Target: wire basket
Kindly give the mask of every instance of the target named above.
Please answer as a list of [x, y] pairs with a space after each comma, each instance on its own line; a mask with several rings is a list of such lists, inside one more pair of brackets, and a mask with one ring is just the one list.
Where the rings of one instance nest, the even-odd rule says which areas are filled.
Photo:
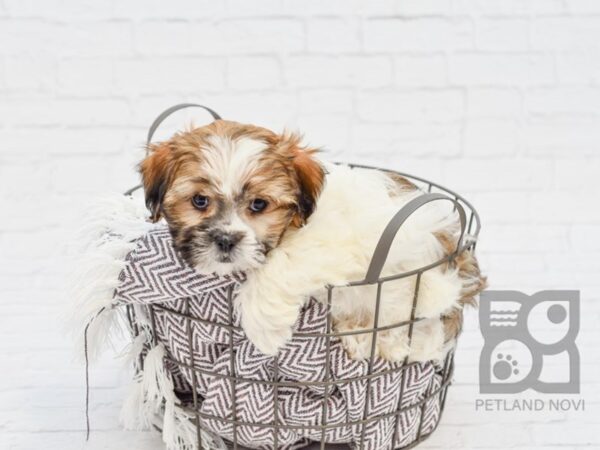
[[[325, 378], [321, 381], [290, 381], [280, 377], [278, 356], [272, 358], [273, 376], [270, 380], [248, 378], [236, 374], [234, 358], [234, 333], [241, 332], [241, 326], [234, 324], [234, 284], [227, 289], [228, 320], [224, 323], [202, 319], [191, 313], [191, 298], [181, 299], [180, 307], [175, 311], [171, 303], [155, 303], [142, 306], [150, 319], [154, 340], [158, 340], [162, 332], [155, 319], [162, 314], [175, 314], [181, 322], [192, 361], [182, 361], [168, 354], [165, 363], [174, 370], [190, 373], [190, 390], [179, 398], [195, 424], [198, 449], [207, 448], [207, 436], [212, 436], [213, 441], [232, 449], [247, 449], [237, 439], [237, 429], [252, 426], [264, 433], [272, 433], [272, 448], [279, 448], [279, 437], [282, 432], [300, 431], [311, 436], [310, 443], [303, 443], [305, 449], [350, 449], [349, 445], [328, 443], [326, 432], [337, 427], [351, 427], [360, 429], [360, 439], [355, 448], [365, 449], [365, 431], [369, 425], [384, 420], [396, 419], [392, 439], [392, 448], [412, 448], [431, 435], [439, 423], [452, 377], [454, 365], [454, 349], [449, 350], [443, 362], [436, 367], [437, 384], [428, 384], [426, 394], [418, 402], [403, 406], [404, 376], [416, 363], [407, 360], [382, 370], [376, 370], [375, 343], [379, 332], [405, 327], [410, 347], [414, 324], [423, 319], [415, 317], [419, 297], [418, 293], [422, 274], [443, 264], [452, 265], [463, 252], [474, 252], [481, 220], [472, 205], [460, 195], [436, 183], [400, 172], [367, 166], [349, 164], [353, 167], [379, 170], [404, 177], [416, 185], [424, 193], [404, 206], [392, 219], [384, 230], [375, 250], [365, 277], [342, 286], [326, 286], [326, 311], [330, 311], [338, 290], [367, 285], [376, 285], [374, 326], [372, 328], [340, 332], [333, 330], [331, 314], [327, 314], [325, 333], [295, 331], [294, 335], [325, 340]], [[428, 203], [442, 200], [451, 202], [460, 219], [461, 233], [455, 251], [448, 256], [426, 266], [407, 272], [384, 276], [381, 273], [394, 238], [404, 222], [418, 209]], [[272, 387], [273, 420], [265, 423], [244, 421], [237, 417], [238, 397], [232, 394], [231, 417], [220, 417], [199, 411], [204, 398], [198, 393], [199, 378], [208, 376], [227, 379], [234, 394], [238, 383], [267, 385]], [[331, 344], [345, 335], [372, 333], [372, 344], [367, 373], [359, 377], [340, 378], [334, 379], [331, 375]], [[194, 362], [194, 356], [199, 356], [194, 346], [192, 329], [196, 322], [211, 326], [229, 335], [230, 374], [226, 375], [207, 368], [198, 367]], [[324, 391], [321, 406], [321, 423], [310, 425], [287, 424], [278, 419], [278, 412], [282, 400], [280, 391], [292, 388], [318, 387]], [[410, 319], [383, 327], [378, 324], [382, 287], [388, 282], [413, 276], [415, 286]], [[330, 394], [342, 385], [362, 380], [366, 383], [364, 407], [360, 418], [330, 424], [327, 420]], [[372, 400], [369, 394], [371, 385], [377, 378], [392, 375], [401, 376], [398, 409], [384, 414], [374, 414]], [[408, 414], [418, 418], [416, 433], [400, 446], [394, 446], [402, 415]], [[207, 431], [204, 425], [205, 421], [213, 421], [233, 430], [231, 439], [223, 441], [220, 437]], [[434, 405], [438, 413], [433, 422], [423, 427], [426, 406]], [[129, 306], [127, 312], [130, 325], [136, 335], [138, 331], [135, 308]], [[467, 234], [475, 239], [464, 239]], [[149, 139], [156, 127], [152, 127]]]

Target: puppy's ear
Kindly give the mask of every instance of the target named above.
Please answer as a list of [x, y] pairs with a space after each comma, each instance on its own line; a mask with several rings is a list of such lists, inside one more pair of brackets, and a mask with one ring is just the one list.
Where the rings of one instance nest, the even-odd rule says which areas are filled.
[[148, 156], [139, 164], [139, 170], [141, 174], [145, 196], [145, 202], [147, 207], [151, 213], [151, 218], [152, 222], [157, 222], [161, 217], [162, 204], [167, 190], [173, 175], [175, 166], [175, 159], [173, 155], [172, 147], [168, 141], [150, 146]]
[[281, 138], [281, 143], [284, 151], [290, 157], [293, 170], [298, 180], [300, 189], [298, 201], [298, 210], [291, 222], [297, 226], [303, 225], [313, 212], [316, 206], [317, 200], [324, 186], [325, 180], [325, 170], [315, 156], [318, 151], [317, 149], [307, 148], [300, 145], [301, 137], [295, 134], [284, 134]]

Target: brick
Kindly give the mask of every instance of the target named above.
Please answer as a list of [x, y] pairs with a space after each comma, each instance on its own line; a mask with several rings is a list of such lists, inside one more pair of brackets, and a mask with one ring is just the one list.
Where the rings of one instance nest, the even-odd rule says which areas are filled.
[[537, 424], [532, 426], [532, 433], [535, 443], [544, 445], [555, 446], [563, 444], [566, 445], [575, 445], [596, 446], [600, 445], [600, 437], [594, 428], [586, 424], [581, 424], [576, 421], [564, 423], [562, 427], [558, 427], [554, 424]]
[[39, 2], [32, 0], [5, 0], [5, 7], [7, 12], [11, 17], [24, 18], [36, 18], [43, 17], [46, 19], [74, 20], [85, 19], [109, 19], [112, 15], [112, 5], [108, 2], [99, 2], [92, 0], [87, 0], [77, 1], [71, 0], [67, 1], [53, 0], [48, 0], [43, 2]]
[[277, 87], [281, 84], [282, 77], [280, 64], [277, 59], [270, 57], [263, 57], [257, 56], [255, 57], [233, 57], [228, 60], [227, 67], [227, 85], [232, 88], [237, 89], [265, 89]]
[[[396, 170], [405, 173], [433, 181], [441, 179], [442, 165], [440, 158], [433, 152], [427, 156], [424, 147], [420, 153], [416, 153], [415, 149], [405, 148], [409, 146], [399, 145], [398, 147], [388, 149], [390, 152], [385, 162], [377, 161], [375, 165]], [[415, 153], [409, 154], [410, 149]], [[449, 151], [448, 147], [442, 150]]]
[[[13, 207], [17, 207], [19, 202], [19, 198], [25, 195], [32, 195], [39, 191], [48, 191], [49, 187], [49, 181], [46, 175], [47, 167], [40, 163], [35, 164], [29, 163], [16, 163], [12, 164], [0, 164], [0, 192], [2, 192], [3, 201], [10, 202], [11, 210], [14, 213]], [[22, 183], [22, 180], [28, 177], [37, 181], [34, 183]]]
[[195, 54], [221, 55], [264, 54], [270, 52], [280, 53], [284, 54], [303, 51], [305, 46], [305, 34], [303, 25], [299, 20], [291, 19], [275, 18], [271, 19], [241, 19], [227, 20], [214, 24], [209, 22], [195, 23], [191, 25], [191, 39], [185, 43], [193, 48]]
[[304, 141], [306, 144], [323, 150], [323, 157], [327, 159], [336, 160], [340, 159], [338, 155], [342, 155], [348, 148], [351, 131], [351, 122], [349, 117], [339, 114], [331, 114], [321, 113], [319, 114], [311, 114], [309, 117], [300, 115], [297, 119], [297, 129], [301, 131], [305, 137]]
[[519, 0], [508, 0], [501, 2], [492, 2], [484, 0], [456, 0], [454, 4], [454, 12], [460, 14], [472, 14], [474, 13], [486, 15], [509, 15], [523, 13], [527, 11], [527, 2]]
[[454, 14], [474, 14], [486, 16], [520, 16], [533, 13], [542, 14], [561, 14], [565, 12], [565, 8], [562, 0], [508, 0], [497, 2], [486, 0], [456, 0], [454, 4]]
[[39, 96], [31, 98], [20, 95], [5, 99], [0, 105], [0, 123], [10, 127], [19, 126], [56, 126], [60, 125], [60, 121], [59, 117], [53, 110], [54, 102], [46, 96]]
[[115, 82], [118, 90], [129, 94], [133, 93], [150, 94], [158, 92], [178, 92], [183, 93], [196, 92], [217, 91], [223, 89], [224, 85], [225, 63], [222, 59], [204, 58], [162, 58], [158, 59], [141, 59], [115, 61]]
[[464, 97], [461, 91], [457, 90], [446, 89], [434, 91], [422, 90], [418, 91], [366, 92], [359, 95], [357, 101], [357, 111], [360, 118], [371, 121], [388, 122], [402, 122], [453, 121], [463, 118], [465, 107]]
[[114, 88], [114, 69], [112, 59], [88, 58], [84, 59], [63, 59], [58, 62], [57, 75], [57, 88], [62, 94], [77, 95], [105, 95], [112, 92]]
[[307, 47], [308, 51], [316, 53], [338, 53], [355, 52], [360, 51], [360, 35], [359, 22], [354, 19], [315, 19], [307, 22]]
[[[487, 251], [495, 255], [503, 254], [508, 255], [526, 253], [526, 254], [543, 252], [547, 250], [550, 242], [553, 250], [568, 250], [569, 247], [567, 235], [567, 228], [556, 224], [551, 225], [544, 223], [544, 225], [536, 225], [532, 224], [522, 225], [497, 225], [487, 224], [485, 227], [485, 245], [482, 241], [482, 246]], [[506, 269], [513, 270], [513, 268], [519, 266], [506, 266]], [[506, 205], [506, 211], [510, 214], [510, 205]]]
[[57, 51], [58, 38], [59, 33], [62, 27], [54, 22], [37, 19], [2, 19], [0, 22], [0, 51], [2, 55], [22, 56], [29, 55], [42, 55]]
[[164, 55], [169, 56], [194, 54], [195, 47], [192, 43], [191, 24], [185, 21], [155, 21], [145, 21], [136, 25], [135, 30], [135, 45], [137, 50], [146, 55]]
[[353, 109], [353, 92], [349, 89], [310, 89], [308, 90], [303, 90], [299, 93], [298, 100], [298, 107], [299, 113], [309, 114], [316, 113], [342, 113], [349, 114]]
[[555, 79], [553, 58], [549, 55], [543, 54], [501, 54], [479, 53], [457, 53], [449, 58], [449, 76], [450, 82], [462, 85], [482, 86], [532, 85], [552, 83]]
[[424, 55], [413, 56], [403, 55], [394, 58], [394, 63], [395, 85], [402, 87], [440, 87], [447, 84], [447, 70], [445, 56], [438, 54]]
[[505, 88], [469, 88], [467, 94], [467, 112], [470, 117], [488, 117], [519, 118], [522, 114], [522, 97], [519, 91], [515, 89]]
[[[210, 0], [200, 0], [191, 2], [188, 0], [171, 0], [167, 2], [158, 1], [151, 4], [151, 11], [153, 18], [182, 20], [182, 18], [187, 20], [192, 19], [203, 19], [214, 20], [223, 17], [230, 17], [231, 15], [227, 13], [226, 6], [231, 0], [215, 2]], [[138, 11], [147, 8], [149, 2], [142, 0], [136, 0], [140, 3], [135, 9]], [[255, 8], [260, 9], [259, 4]], [[126, 2], [117, 2], [120, 3], [128, 3]]]
[[584, 224], [582, 225], [575, 225], [571, 227], [569, 237], [574, 249], [580, 252], [588, 253], [592, 251], [600, 251], [600, 225], [590, 225]]
[[589, 206], [594, 200], [594, 195], [588, 192], [576, 195], [570, 192], [560, 191], [556, 192], [534, 193], [532, 197], [532, 213], [537, 220], [543, 223], [555, 224], [557, 223], [578, 224], [595, 223], [600, 222], [600, 210]]
[[501, 18], [487, 18], [477, 21], [476, 34], [477, 50], [504, 51], [526, 51], [529, 47], [529, 23], [528, 19]]
[[514, 267], [518, 267], [520, 271], [530, 273], [543, 273], [546, 269], [546, 264], [543, 255], [532, 252], [533, 253], [517, 254], [501, 254], [495, 253], [489, 258], [485, 267], [489, 273], [506, 270], [506, 268]]
[[99, 195], [109, 187], [110, 190], [116, 190], [119, 186], [113, 186], [108, 182], [111, 178], [111, 167], [115, 167], [114, 158], [94, 156], [96, 157], [76, 158], [62, 158], [59, 163], [54, 164], [49, 172], [52, 192], [59, 194], [68, 194], [75, 189], [79, 192], [92, 193]]
[[[228, 17], [259, 17], [264, 18], [264, 17], [285, 15], [287, 13], [280, 0], [263, 0], [259, 2], [254, 2], [250, 3], [245, 0], [227, 0], [226, 5], [226, 13]], [[187, 0], [180, 0], [186, 3], [190, 2]]]
[[551, 117], [534, 118], [522, 129], [523, 139], [522, 143], [524, 152], [533, 155], [554, 155], [558, 156], [571, 155], [598, 155], [597, 143], [600, 138], [600, 130], [596, 125], [596, 119], [587, 117]]
[[478, 159], [470, 158], [461, 160], [449, 160], [444, 162], [444, 182], [452, 186], [459, 192], [466, 190], [475, 190], [479, 192], [497, 191], [518, 192], [523, 194], [527, 191], [537, 191], [549, 188], [552, 184], [553, 165], [551, 161], [542, 159], [526, 158], [514, 159], [510, 158]]
[[532, 21], [532, 48], [542, 50], [552, 50], [556, 49], [567, 50], [571, 50], [587, 48], [595, 48], [598, 44], [598, 38], [597, 31], [600, 23], [600, 19], [593, 17], [545, 17], [543, 18], [537, 18]]
[[[31, 262], [31, 268], [41, 260], [48, 258], [59, 250], [59, 240], [55, 239], [44, 239], [46, 233], [43, 229], [38, 231], [10, 232], [3, 234], [0, 240], [0, 250], [5, 260], [12, 259], [15, 263], [15, 267], [20, 266], [20, 261], [37, 258], [39, 261]], [[53, 232], [58, 237], [62, 233]], [[34, 243], [37, 245], [30, 245]]]
[[396, 4], [396, 9], [397, 13], [403, 16], [415, 16], [438, 15], [451, 15], [453, 6], [452, 0], [405, 0]]
[[[572, 280], [571, 285], [583, 289], [584, 284], [591, 276], [594, 277], [600, 270], [600, 252], [595, 252], [589, 251], [585, 252], [575, 251], [569, 247], [570, 250], [561, 252], [550, 249], [544, 255], [552, 269], [571, 276]], [[590, 362], [591, 360], [586, 358], [585, 361]], [[593, 245], [593, 241], [590, 243]]]
[[554, 162], [556, 167], [555, 178], [555, 184], [557, 189], [564, 190], [568, 190], [581, 192], [582, 190], [593, 191], [596, 187], [598, 176], [600, 172], [600, 159], [596, 158], [555, 158]]
[[135, 21], [153, 19], [168, 20], [172, 19], [179, 20], [205, 19], [214, 20], [224, 17], [226, 12], [226, 2], [216, 2], [208, 0], [199, 0], [191, 2], [188, 0], [171, 0], [168, 2], [150, 2], [143, 0], [129, 0], [125, 1], [116, 2], [112, 5], [113, 9], [113, 17], [117, 19], [123, 19]]
[[438, 18], [417, 18], [413, 19], [389, 18], [367, 19], [364, 28], [365, 50], [379, 52], [429, 51], [472, 49], [474, 45], [474, 32], [472, 23], [466, 19], [460, 19], [450, 20]]
[[24, 56], [12, 57], [6, 58], [4, 64], [4, 84], [7, 89], [12, 89], [16, 91], [43, 91], [47, 92], [51, 90], [55, 84], [56, 71], [52, 59], [46, 56]]
[[467, 124], [465, 132], [465, 157], [484, 157], [497, 156], [504, 157], [515, 154], [518, 149], [518, 125], [514, 120], [496, 119], [471, 119]]
[[533, 89], [528, 91], [525, 97], [525, 107], [528, 112], [532, 114], [546, 115], [557, 114], [571, 114], [576, 115], [597, 114], [600, 110], [600, 88], [586, 87], [555, 87], [551, 88]]
[[526, 426], [518, 427], [511, 427], [511, 433], [507, 433], [503, 431], [504, 427], [498, 427], [497, 425], [488, 423], [489, 424], [483, 424], [477, 427], [477, 434], [463, 426], [453, 427], [448, 427], [451, 433], [456, 433], [463, 444], [460, 448], [470, 448], [479, 449], [491, 443], [496, 448], [505, 448], [508, 446], [522, 445], [525, 449], [532, 439], [530, 430]]
[[124, 126], [130, 123], [130, 115], [127, 103], [123, 100], [111, 99], [81, 100], [65, 100], [46, 99], [43, 101], [18, 97], [13, 100], [7, 101], [0, 105], [0, 120], [8, 124], [18, 126], [82, 126], [103, 125]]
[[597, 1], [591, 0], [566, 0], [566, 8], [568, 12], [575, 14], [591, 14], [600, 13], [600, 6]]
[[[143, 139], [149, 125], [161, 112], [176, 103], [189, 100], [186, 95], [181, 94], [163, 93], [156, 93], [133, 98], [131, 101], [132, 117], [132, 124], [135, 128], [136, 134]], [[210, 117], [208, 113], [198, 108], [187, 108], [175, 113], [165, 120], [161, 126], [157, 131], [157, 136], [162, 136], [163, 139], [169, 137], [163, 134], [163, 129], [169, 132], [173, 132], [177, 129], [169, 127], [178, 127], [188, 123], [193, 119], [198, 119], [199, 121], [203, 119], [208, 120]], [[218, 105], [213, 104], [208, 105], [220, 112]], [[204, 103], [208, 103], [206, 99], [202, 99]]]
[[[467, 199], [473, 204], [479, 213], [485, 228], [489, 224], [499, 225], [500, 224], [527, 224], [532, 221], [531, 210], [531, 194], [519, 191], [508, 191], [499, 189], [495, 191], [479, 192], [469, 194]], [[506, 205], [506, 207], [498, 207], [498, 205]]]
[[[79, 191], [80, 187], [72, 184], [68, 197], [50, 194], [44, 195], [44, 201], [39, 200], [39, 192], [51, 193], [51, 183], [50, 176], [51, 172], [47, 170], [34, 169], [28, 168], [30, 176], [43, 176], [44, 180], [31, 187], [24, 187], [20, 177], [16, 183], [9, 186], [3, 195], [3, 206], [10, 209], [11, 213], [0, 224], [0, 233], [9, 232], [27, 233], [51, 228], [63, 227], [68, 223], [74, 223], [82, 217], [73, 211], [74, 202], [79, 200], [72, 194]], [[32, 205], [35, 205], [37, 217], [35, 221], [31, 221], [31, 213]], [[12, 170], [12, 179], [28, 170]], [[63, 183], [71, 183], [72, 173]], [[93, 190], [83, 188], [88, 194]], [[7, 183], [1, 182], [3, 188]], [[85, 203], [85, 197], [80, 200]], [[60, 210], [60, 216], [55, 212]]]
[[[294, 0], [282, 0], [282, 11], [287, 14], [306, 16], [327, 15], [340, 15], [340, 12], [349, 14], [360, 11], [368, 7], [366, 4], [371, 2], [365, 2], [362, 0], [333, 0], [325, 2], [318, 0], [307, 0], [302, 2], [298, 2]], [[384, 9], [388, 11], [392, 4], [387, 2]], [[377, 11], [381, 11], [379, 6], [372, 6]]]
[[297, 107], [297, 99], [294, 93], [286, 91], [272, 93], [268, 96], [261, 92], [232, 92], [209, 94], [202, 98], [204, 103], [214, 106], [223, 117], [245, 123], [251, 123], [268, 128], [280, 133], [285, 128], [294, 129]]
[[131, 23], [126, 21], [108, 21], [106, 22], [74, 22], [62, 27], [57, 30], [56, 45], [52, 50], [61, 56], [72, 57], [106, 57], [129, 56], [134, 55], [133, 34], [133, 27]]
[[284, 72], [286, 81], [293, 87], [339, 87], [358, 86], [369, 88], [387, 86], [392, 83], [392, 75], [391, 62], [387, 57], [375, 56], [334, 57], [298, 56], [284, 59]]
[[[445, 429], [440, 429], [441, 433], [432, 433], [430, 438], [427, 444], [425, 444], [425, 449], [428, 446], [433, 449], [439, 448], [452, 449], [457, 449], [464, 448], [464, 440], [462, 434], [457, 432], [455, 428], [449, 427], [445, 427]], [[447, 410], [447, 414], [452, 414], [451, 410]], [[448, 403], [451, 403], [451, 399], [449, 397]]]
[[389, 123], [385, 124], [378, 123], [356, 125], [353, 131], [352, 148], [354, 154], [360, 157], [369, 157], [371, 162], [379, 161], [379, 165], [400, 164], [406, 156], [415, 157], [430, 157], [434, 156], [443, 158], [454, 157], [460, 153], [461, 141], [460, 127], [455, 124], [447, 124], [416, 122], [408, 124]]
[[577, 50], [558, 52], [557, 57], [557, 75], [560, 82], [564, 84], [596, 84], [600, 79], [600, 52], [583, 49], [584, 50]]
[[16, 131], [9, 132], [0, 129], [0, 138], [4, 144], [0, 147], [0, 158], [11, 161], [30, 158], [37, 159], [51, 155], [90, 154], [106, 155], [122, 151], [125, 137], [122, 129], [108, 127], [99, 129], [82, 127], [72, 128], [67, 132], [59, 128], [21, 128]]
[[534, 14], [559, 15], [564, 15], [567, 11], [563, 0], [530, 0], [530, 12]]

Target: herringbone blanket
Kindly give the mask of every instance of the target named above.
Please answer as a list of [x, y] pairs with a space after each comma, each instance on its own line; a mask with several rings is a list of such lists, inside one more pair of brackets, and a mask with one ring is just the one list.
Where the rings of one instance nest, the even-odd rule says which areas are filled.
[[[337, 425], [325, 430], [325, 441], [359, 447], [363, 438], [363, 448], [375, 450], [403, 447], [415, 441], [418, 435], [426, 435], [434, 429], [439, 419], [443, 381], [440, 369], [432, 363], [415, 363], [407, 365], [403, 371], [394, 371], [394, 364], [375, 359], [372, 372], [378, 374], [370, 379], [354, 379], [368, 374], [368, 361], [350, 360], [337, 338], [331, 340], [329, 376], [338, 382], [327, 391], [326, 418], [323, 406], [325, 387], [321, 384], [327, 377], [325, 338], [297, 336], [278, 353], [276, 372], [273, 358], [262, 355], [247, 339], [239, 327], [239, 319], [228, 301], [228, 290], [245, 281], [242, 274], [222, 277], [200, 274], [185, 265], [173, 248], [167, 227], [152, 230], [138, 241], [136, 249], [129, 253], [114, 299], [120, 304], [153, 305], [156, 340], [164, 345], [167, 351], [167, 368], [170, 372], [179, 398], [188, 400], [195, 384], [203, 427], [230, 441], [236, 436], [238, 444], [255, 448], [272, 448], [274, 444], [273, 428], [263, 427], [276, 421], [283, 426], [276, 435], [278, 448], [299, 448], [322, 437], [321, 430], [310, 426]], [[326, 329], [326, 312], [324, 306], [312, 299], [303, 310], [295, 328], [300, 332], [324, 333]], [[277, 414], [275, 418], [274, 386], [269, 382], [276, 378], [280, 383], [277, 389]], [[351, 423], [363, 421], [367, 398], [369, 403], [366, 426]], [[231, 337], [228, 327], [232, 313], [234, 326]], [[235, 428], [231, 423], [234, 414], [239, 423]], [[227, 376], [237, 376], [235, 383]], [[311, 382], [295, 386], [294, 382]], [[198, 320], [188, 320], [186, 314]]]

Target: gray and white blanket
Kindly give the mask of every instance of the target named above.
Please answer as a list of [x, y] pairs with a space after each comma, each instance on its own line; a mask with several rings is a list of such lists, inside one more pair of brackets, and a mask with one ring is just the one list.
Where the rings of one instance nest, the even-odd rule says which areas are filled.
[[[441, 368], [432, 363], [411, 363], [399, 372], [395, 364], [375, 359], [372, 371], [376, 376], [368, 378], [369, 362], [350, 359], [337, 338], [332, 338], [328, 370], [325, 337], [296, 336], [278, 353], [276, 366], [273, 358], [261, 354], [245, 336], [228, 297], [229, 290], [244, 282], [243, 273], [230, 276], [202, 275], [186, 266], [173, 248], [171, 238], [166, 227], [155, 227], [135, 242], [135, 248], [127, 255], [113, 299], [113, 304], [136, 305], [136, 311], [148, 311], [148, 305], [153, 305], [154, 343], [163, 345], [166, 350], [166, 368], [172, 379], [175, 392], [180, 402], [192, 408], [190, 401], [195, 386], [202, 427], [232, 442], [235, 434], [238, 443], [251, 448], [273, 448], [275, 435], [269, 425], [276, 420], [282, 426], [276, 436], [278, 448], [299, 448], [322, 438], [321, 424], [327, 424], [324, 435], [328, 443], [347, 443], [352, 447], [359, 447], [363, 439], [363, 448], [376, 450], [403, 447], [432, 432], [438, 422], [446, 383]], [[295, 328], [296, 332], [325, 333], [327, 324], [325, 307], [312, 299], [302, 311]], [[324, 384], [328, 373], [337, 383], [326, 390]], [[362, 424], [367, 398], [369, 403], [365, 430]], [[278, 381], [276, 411], [274, 400], [274, 378]], [[327, 394], [326, 418], [322, 402]], [[232, 426], [233, 413], [239, 425]]]

